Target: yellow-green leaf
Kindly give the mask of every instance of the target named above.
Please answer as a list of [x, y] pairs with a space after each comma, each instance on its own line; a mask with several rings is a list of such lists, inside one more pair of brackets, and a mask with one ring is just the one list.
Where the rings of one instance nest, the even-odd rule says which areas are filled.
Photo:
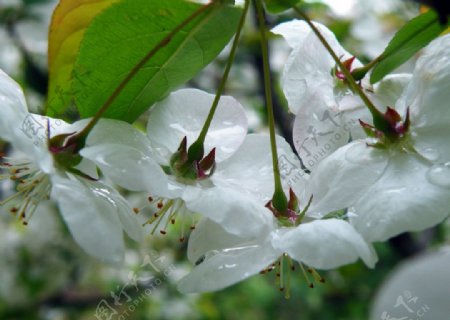
[[[74, 69], [73, 90], [76, 105], [82, 118], [94, 116], [141, 60], [187, 18], [200, 9], [202, 5], [183, 0], [122, 0], [106, 10], [95, 19], [88, 29], [83, 39]], [[184, 27], [176, 34], [148, 61], [140, 67], [138, 71], [125, 85], [102, 116], [126, 121], [133, 122], [154, 103], [163, 98], [172, 90], [190, 79], [215, 58], [224, 48], [236, 31], [242, 9], [218, 1]]]
[[47, 109], [46, 113], [50, 116], [61, 116], [69, 104], [72, 97], [71, 86], [72, 71], [83, 35], [86, 29], [97, 15], [106, 8], [119, 0], [61, 0], [54, 11], [50, 25], [48, 54], [49, 76], [49, 83]]

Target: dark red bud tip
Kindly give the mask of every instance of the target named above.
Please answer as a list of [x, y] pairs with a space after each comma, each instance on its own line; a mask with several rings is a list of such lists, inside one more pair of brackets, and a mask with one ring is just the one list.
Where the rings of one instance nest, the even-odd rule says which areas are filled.
[[184, 136], [184, 137], [181, 142], [179, 146], [178, 151], [186, 151], [187, 149], [187, 136]]
[[394, 128], [397, 124], [397, 123], [401, 121], [401, 117], [398, 112], [394, 109], [390, 107], [387, 107], [387, 109], [384, 115], [385, 120], [390, 124], [391, 128]]
[[213, 148], [207, 156], [202, 159], [199, 163], [200, 168], [205, 171], [212, 169], [215, 164], [216, 148]]
[[[349, 71], [351, 71], [353, 62], [354, 62], [355, 58], [354, 56], [346, 60], [342, 61], [343, 66]], [[341, 80], [345, 80], [346, 78], [346, 77], [343, 71], [336, 68], [336, 70], [335, 74], [337, 78]]]
[[197, 161], [196, 163], [197, 173], [197, 178], [199, 179], [203, 179], [208, 177], [212, 175], [214, 171], [216, 163], [215, 160], [216, 148], [213, 148], [206, 157], [204, 157], [201, 161]]
[[344, 61], [343, 60], [343, 65], [350, 71], [351, 71], [352, 65], [356, 57], [354, 56], [352, 56], [352, 57]]
[[292, 211], [297, 211], [298, 209], [298, 199], [293, 190], [291, 189], [293, 188], [289, 188], [289, 194], [288, 209], [290, 209]]
[[373, 126], [365, 122], [360, 119], [358, 119], [358, 120], [360, 124], [362, 128], [363, 126], [363, 129], [367, 128], [369, 129], [370, 127], [370, 129], [374, 128]]

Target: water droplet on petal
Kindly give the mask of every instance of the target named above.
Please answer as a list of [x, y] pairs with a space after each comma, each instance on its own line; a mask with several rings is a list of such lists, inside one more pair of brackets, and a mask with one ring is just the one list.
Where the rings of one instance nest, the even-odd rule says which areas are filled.
[[438, 161], [441, 156], [440, 152], [437, 150], [433, 148], [427, 148], [425, 149], [420, 151], [420, 154], [427, 159], [431, 161]]
[[438, 164], [431, 167], [428, 171], [426, 176], [429, 182], [435, 185], [440, 187], [449, 188], [450, 190], [450, 162], [445, 163], [447, 164]]

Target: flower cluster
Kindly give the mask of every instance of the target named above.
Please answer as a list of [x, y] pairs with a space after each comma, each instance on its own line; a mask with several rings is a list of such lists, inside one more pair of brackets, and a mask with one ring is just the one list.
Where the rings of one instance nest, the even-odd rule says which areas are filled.
[[[450, 35], [440, 37], [423, 50], [412, 74], [389, 75], [376, 85], [371, 85], [367, 76], [357, 81], [361, 91], [379, 109], [375, 118], [349, 84], [349, 80], [305, 22], [293, 20], [274, 27], [273, 33], [282, 35], [292, 49], [282, 74], [282, 86], [291, 112], [296, 115], [293, 134], [296, 154], [282, 137], [276, 136], [273, 142], [267, 134], [248, 134], [246, 111], [237, 100], [229, 96], [222, 96], [200, 148], [196, 145], [215, 99], [214, 95], [195, 89], [183, 89], [173, 92], [150, 108], [146, 133], [131, 124], [119, 120], [101, 119], [83, 140], [74, 139], [89, 123], [88, 119], [69, 124], [61, 120], [28, 113], [22, 89], [8, 76], [0, 70], [0, 137], [12, 145], [13, 151], [1, 155], [1, 179], [9, 181], [17, 192], [2, 201], [2, 205], [25, 224], [31, 223], [33, 214], [43, 201], [54, 200], [74, 239], [88, 253], [110, 263], [121, 263], [124, 253], [123, 230], [135, 241], [141, 241], [146, 225], [152, 232], [166, 233], [170, 224], [181, 223], [180, 241], [184, 241], [191, 229], [187, 254], [194, 267], [178, 284], [181, 292], [198, 292], [219, 290], [256, 274], [275, 270], [281, 291], [289, 292], [289, 273], [297, 268], [303, 273], [309, 286], [325, 281], [316, 269], [331, 269], [360, 260], [372, 268], [378, 260], [371, 243], [386, 240], [402, 232], [423, 230], [440, 222], [449, 215], [450, 195], [450, 117], [448, 84], [450, 79]], [[340, 46], [334, 35], [325, 26], [314, 23], [350, 73], [363, 65]], [[285, 205], [274, 195], [278, 191], [274, 182], [274, 162], [280, 166], [282, 191], [286, 197]], [[143, 194], [139, 207], [133, 207], [119, 190]], [[148, 206], [153, 213], [146, 217], [143, 212]], [[272, 145], [276, 145], [277, 162], [273, 157]]]

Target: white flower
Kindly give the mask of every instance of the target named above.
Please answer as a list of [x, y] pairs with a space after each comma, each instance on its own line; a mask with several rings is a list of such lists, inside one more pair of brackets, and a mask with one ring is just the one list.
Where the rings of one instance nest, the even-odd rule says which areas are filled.
[[[368, 241], [383, 241], [404, 231], [419, 231], [437, 224], [449, 215], [450, 196], [450, 145], [448, 141], [450, 134], [450, 92], [448, 85], [450, 78], [450, 36], [446, 35], [434, 40], [423, 52], [416, 65], [411, 81], [396, 104], [396, 110], [388, 110], [391, 123], [384, 131], [366, 125], [366, 130], [377, 138], [355, 141], [339, 149], [320, 163], [312, 174], [309, 188], [312, 194], [326, 198], [328, 203], [341, 208], [350, 207], [355, 213], [351, 219], [352, 224]], [[324, 207], [316, 210], [325, 214], [328, 208]]]
[[[354, 262], [360, 257], [369, 267], [373, 267], [377, 259], [373, 250], [354, 229], [349, 223], [343, 220], [336, 219], [316, 220], [306, 221], [295, 227], [281, 227], [275, 224], [270, 231], [266, 234], [255, 237], [241, 237], [227, 233], [220, 225], [204, 218], [190, 236], [188, 251], [189, 260], [196, 265], [192, 271], [180, 281], [178, 288], [182, 292], [186, 293], [212, 291], [218, 290], [243, 280], [260, 272], [275, 267], [278, 260], [288, 263], [290, 267], [295, 265], [291, 259], [297, 260], [302, 270], [305, 264], [312, 274], [312, 279], [321, 280], [314, 268], [321, 269], [331, 269]], [[280, 288], [286, 289], [286, 282], [282, 282]], [[266, 209], [265, 215], [272, 215], [270, 211]], [[309, 285], [313, 283], [307, 278]]]
[[0, 137], [12, 144], [15, 152], [21, 152], [20, 158], [11, 158], [3, 157], [3, 162], [0, 167], [4, 172], [0, 175], [0, 179], [10, 179], [17, 183], [17, 193], [1, 202], [5, 205], [26, 224], [41, 201], [51, 198], [58, 203], [62, 215], [75, 240], [88, 253], [105, 261], [116, 263], [121, 262], [124, 252], [123, 229], [134, 239], [139, 240], [142, 235], [142, 231], [131, 209], [123, 198], [112, 188], [100, 182], [87, 179], [80, 176], [76, 172], [95, 177], [95, 166], [83, 160], [71, 173], [56, 163], [53, 158], [53, 153], [48, 150], [48, 131], [51, 138], [61, 134], [72, 133], [79, 124], [71, 126], [62, 121], [28, 113], [24, 96], [22, 91], [18, 84], [0, 70]]
[[[320, 281], [324, 281], [313, 268], [324, 269], [330, 269], [354, 262], [360, 257], [369, 267], [373, 267], [377, 259], [373, 249], [347, 221], [336, 218], [326, 219], [314, 219], [316, 213], [307, 209], [310, 205], [301, 199], [302, 211], [299, 210], [296, 197], [291, 190], [288, 209], [285, 213], [280, 213], [269, 204], [259, 213], [271, 218], [265, 228], [268, 232], [253, 235], [249, 234], [230, 234], [223, 226], [207, 219], [203, 219], [192, 233], [189, 241], [188, 254], [189, 260], [196, 265], [192, 272], [180, 281], [179, 290], [183, 292], [198, 292], [218, 290], [243, 280], [264, 270], [276, 268], [278, 262], [293, 267], [295, 259], [299, 264], [300, 269], [304, 271], [304, 264], [312, 274], [312, 278]], [[293, 189], [302, 191], [305, 182], [303, 178], [293, 180], [291, 175], [284, 175], [284, 180], [291, 181]], [[288, 290], [285, 276], [281, 275], [279, 288]], [[321, 198], [315, 197], [312, 202], [322, 202]], [[252, 212], [244, 212], [241, 217], [246, 220], [245, 215]], [[293, 155], [286, 151], [286, 155], [289, 159]], [[260, 218], [252, 223], [262, 223]], [[307, 281], [312, 285], [308, 277]], [[304, 194], [308, 194], [305, 189]]]
[[[320, 41], [307, 24], [303, 21], [294, 20], [279, 25], [272, 29], [273, 33], [282, 35], [291, 47], [292, 51], [284, 68], [282, 78], [282, 86], [291, 111], [296, 115], [293, 131], [294, 144], [300, 157], [307, 168], [311, 169], [319, 162], [339, 147], [346, 144], [350, 137], [354, 139], [364, 137], [363, 132], [359, 126], [358, 119], [369, 121], [371, 117], [362, 100], [351, 90], [342, 72], [336, 68], [336, 63]], [[386, 99], [385, 92], [378, 93], [378, 87], [393, 91], [400, 92], [409, 80], [409, 75], [394, 75], [396, 87], [391, 88], [392, 79], [387, 77], [385, 85], [381, 84], [372, 89], [366, 77], [361, 80], [360, 86], [376, 105], [383, 105]], [[349, 54], [339, 43], [334, 35], [326, 26], [315, 22], [316, 26], [337, 55], [350, 71], [362, 66], [360, 62]], [[397, 80], [400, 76], [402, 81]]]
[[[112, 181], [129, 190], [149, 192], [152, 201], [159, 198], [159, 211], [151, 221], [160, 224], [160, 232], [165, 233], [166, 222], [179, 216], [195, 212], [203, 215], [222, 225], [227, 231], [236, 234], [257, 234], [272, 220], [260, 212], [265, 209], [262, 204], [268, 201], [273, 193], [273, 182], [269, 136], [253, 135], [246, 136], [247, 122], [242, 106], [232, 97], [222, 97], [205, 140], [205, 154], [210, 155], [215, 148], [215, 167], [208, 177], [186, 177], [178, 175], [174, 167], [173, 154], [179, 153], [180, 143], [186, 136], [187, 145], [192, 144], [198, 137], [215, 96], [195, 89], [184, 89], [173, 93], [166, 99], [152, 107], [146, 136], [128, 124], [118, 121], [108, 131], [104, 131], [101, 124], [92, 132], [87, 147], [80, 152], [85, 157], [95, 162]], [[290, 148], [285, 142], [284, 148]]]

